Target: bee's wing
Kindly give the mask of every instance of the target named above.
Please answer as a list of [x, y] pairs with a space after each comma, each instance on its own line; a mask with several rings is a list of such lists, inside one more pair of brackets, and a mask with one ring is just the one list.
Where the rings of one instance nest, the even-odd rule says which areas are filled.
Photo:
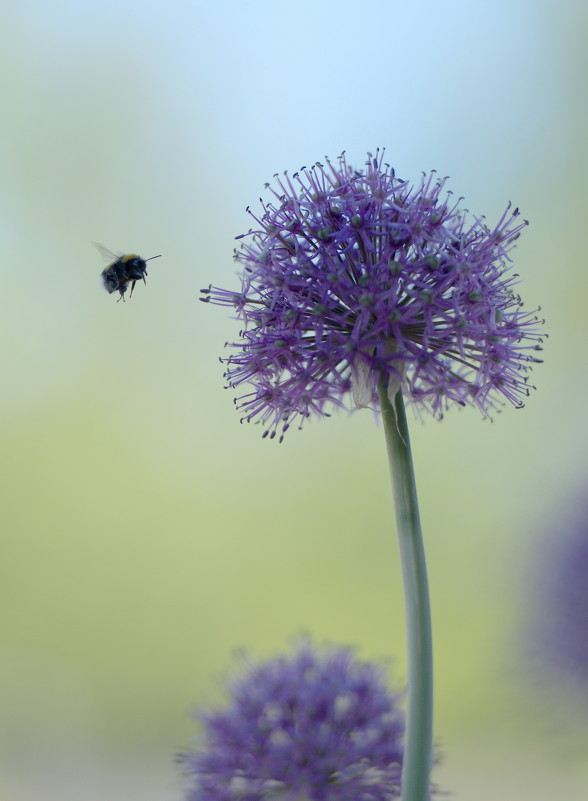
[[98, 249], [104, 259], [109, 262], [117, 261], [120, 258], [121, 254], [117, 254], [109, 250], [99, 243], [94, 242], [95, 247]]

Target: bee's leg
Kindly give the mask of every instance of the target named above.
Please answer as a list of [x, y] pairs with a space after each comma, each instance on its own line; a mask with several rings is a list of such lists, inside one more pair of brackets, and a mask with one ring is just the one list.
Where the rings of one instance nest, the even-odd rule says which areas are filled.
[[126, 286], [123, 287], [119, 289], [120, 296], [117, 302], [120, 302], [121, 299], [124, 303], [125, 301], [124, 295], [126, 290]]
[[133, 280], [132, 282], [130, 296], [128, 297], [132, 297], [132, 296], [136, 282], [136, 280]]

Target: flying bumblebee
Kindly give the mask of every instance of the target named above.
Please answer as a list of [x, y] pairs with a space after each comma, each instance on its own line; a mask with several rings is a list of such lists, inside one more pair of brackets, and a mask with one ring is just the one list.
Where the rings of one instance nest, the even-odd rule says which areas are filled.
[[132, 297], [136, 282], [142, 279], [145, 284], [147, 275], [146, 262], [161, 256], [161, 254], [144, 260], [136, 254], [126, 254], [116, 255], [102, 246], [97, 244], [98, 250], [108, 259], [115, 259], [101, 273], [102, 284], [109, 294], [118, 291], [120, 295], [119, 300], [123, 300], [130, 283], [131, 289], [129, 297]]

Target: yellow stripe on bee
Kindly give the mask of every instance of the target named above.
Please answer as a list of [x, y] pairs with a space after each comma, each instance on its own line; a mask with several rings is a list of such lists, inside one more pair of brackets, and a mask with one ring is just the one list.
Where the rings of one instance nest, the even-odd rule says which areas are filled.
[[124, 263], [125, 263], [131, 260], [141, 258], [136, 254], [127, 254], [122, 256], [119, 260], [120, 261]]

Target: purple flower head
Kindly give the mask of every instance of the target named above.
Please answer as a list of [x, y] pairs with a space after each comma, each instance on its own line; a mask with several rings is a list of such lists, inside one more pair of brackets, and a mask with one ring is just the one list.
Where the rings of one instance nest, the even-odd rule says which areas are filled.
[[229, 685], [230, 700], [227, 709], [200, 714], [204, 729], [204, 741], [200, 750], [183, 756], [189, 785], [187, 798], [191, 801], [255, 801], [307, 799], [311, 801], [385, 801], [399, 797], [404, 719], [399, 707], [399, 697], [387, 688], [382, 670], [378, 666], [357, 661], [351, 649], [330, 647], [318, 650], [305, 641], [290, 655], [254, 665]]
[[228, 387], [251, 386], [235, 399], [245, 421], [259, 420], [273, 437], [280, 428], [280, 439], [294, 420], [301, 423], [313, 413], [324, 416], [329, 406], [341, 406], [350, 392], [357, 406], [377, 406], [377, 382], [385, 379], [391, 400], [400, 386], [417, 411], [426, 410], [439, 419], [450, 405], [473, 403], [486, 415], [505, 399], [520, 407], [529, 391], [526, 373], [540, 348], [539, 325], [534, 313], [523, 311], [515, 288], [517, 275], [507, 275], [510, 249], [526, 223], [518, 220], [519, 211], [507, 209], [492, 231], [477, 216], [470, 222], [444, 189], [446, 180], [426, 174], [417, 186], [409, 186], [383, 160], [383, 150], [367, 160], [366, 170], [354, 170], [341, 154], [336, 167], [329, 161], [276, 180], [275, 202], [263, 203], [259, 218], [248, 209], [256, 224], [235, 257], [244, 270], [239, 291], [209, 286], [201, 300], [234, 307], [243, 324], [240, 341], [229, 345], [235, 352], [226, 359]]

